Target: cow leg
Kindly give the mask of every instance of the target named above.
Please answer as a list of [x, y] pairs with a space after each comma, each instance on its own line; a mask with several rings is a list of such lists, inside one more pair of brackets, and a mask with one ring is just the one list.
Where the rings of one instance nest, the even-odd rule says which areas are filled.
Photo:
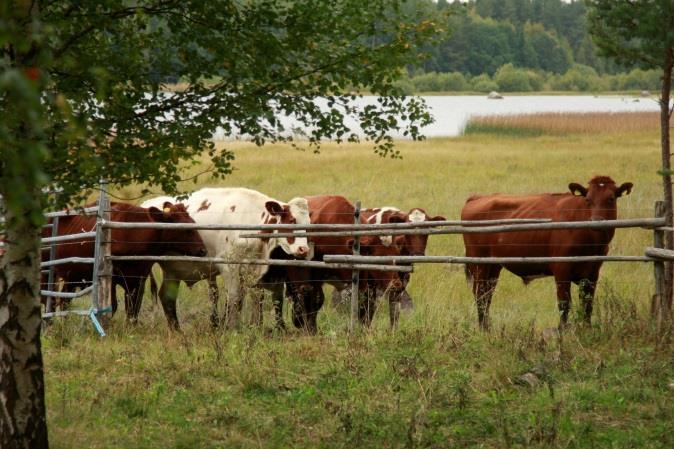
[[137, 323], [139, 314], [142, 304], [143, 289], [139, 287], [144, 283], [145, 279], [137, 279], [129, 280], [128, 278], [126, 284], [125, 301], [127, 321], [134, 323]]
[[586, 325], [591, 325], [591, 319], [593, 308], [593, 300], [595, 292], [596, 286], [596, 280], [594, 281], [587, 279], [583, 279], [579, 284], [579, 298], [582, 304], [583, 310], [583, 318]]
[[219, 296], [219, 290], [217, 285], [217, 281], [215, 276], [213, 276], [208, 279], [208, 292], [212, 307], [211, 308], [211, 314], [210, 318], [211, 324], [214, 329], [220, 326], [220, 318], [218, 310]]
[[467, 266], [473, 280], [473, 293], [476, 301], [478, 316], [478, 320], [481, 330], [488, 331], [490, 327], [489, 310], [492, 298], [498, 279], [501, 269], [501, 265], [480, 265], [472, 264]]
[[359, 292], [359, 318], [363, 326], [368, 327], [370, 326], [376, 309], [377, 294], [376, 287], [368, 285], [364, 292]]
[[263, 288], [252, 288], [251, 291], [251, 325], [254, 326], [261, 327], [263, 324], [263, 314], [264, 296], [265, 294]]
[[294, 289], [291, 289], [290, 294], [292, 297], [292, 318], [293, 324], [296, 328], [301, 329], [306, 328], [306, 315], [305, 304], [307, 301], [306, 295], [298, 295]]
[[402, 292], [389, 290], [386, 294], [388, 298], [389, 308], [390, 326], [393, 330], [397, 325], [399, 319], [401, 307], [401, 302]]
[[224, 279], [225, 279], [227, 291], [226, 316], [225, 322], [228, 329], [235, 329], [238, 325], [238, 318], [242, 303], [242, 280], [239, 272], [237, 269], [231, 270], [225, 269], [222, 273]]
[[275, 321], [275, 325], [277, 329], [285, 330], [285, 323], [283, 317], [284, 295], [284, 284], [280, 283], [275, 283], [270, 285], [270, 289], [272, 293], [272, 302], [274, 311]]
[[558, 308], [560, 315], [560, 321], [559, 328], [562, 329], [568, 324], [568, 316], [571, 304], [570, 286], [571, 284], [567, 276], [564, 276], [555, 274], [555, 278], [557, 291], [557, 296]]
[[306, 309], [307, 313], [306, 320], [307, 318], [307, 329], [310, 334], [317, 334], [317, 316], [324, 303], [325, 298], [321, 283], [313, 283], [308, 287], [310, 291], [308, 295], [311, 299]]
[[176, 305], [180, 281], [169, 274], [165, 272], [163, 281], [158, 293], [159, 297], [169, 328], [176, 331], [180, 331], [179, 322], [177, 316], [177, 309]]

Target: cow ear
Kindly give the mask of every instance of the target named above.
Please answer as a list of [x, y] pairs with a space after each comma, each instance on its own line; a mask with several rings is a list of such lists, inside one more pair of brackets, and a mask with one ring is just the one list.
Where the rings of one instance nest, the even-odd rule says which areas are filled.
[[621, 196], [630, 194], [633, 187], [633, 184], [629, 182], [625, 183], [623, 183], [616, 191], [616, 197], [621, 197]]
[[446, 221], [446, 218], [443, 216], [438, 216], [440, 215], [433, 217], [428, 219], [427, 221]]
[[389, 217], [389, 223], [403, 223], [407, 222], [407, 214], [405, 214], [401, 212], [396, 212]]
[[153, 221], [158, 222], [164, 222], [166, 221], [166, 217], [167, 215], [161, 210], [156, 207], [150, 207], [148, 210], [150, 216]]
[[577, 183], [570, 183], [568, 187], [571, 192], [574, 196], [581, 196], [585, 197], [587, 194], [587, 189], [583, 186]]
[[284, 211], [283, 206], [279, 203], [275, 201], [267, 201], [265, 204], [265, 209], [272, 215], [282, 215]]
[[163, 203], [163, 210], [166, 214], [170, 213], [173, 206], [173, 203], [167, 201]]

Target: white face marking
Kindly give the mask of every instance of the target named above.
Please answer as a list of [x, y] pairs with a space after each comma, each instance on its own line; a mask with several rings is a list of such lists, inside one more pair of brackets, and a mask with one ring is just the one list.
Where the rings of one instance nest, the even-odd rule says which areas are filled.
[[600, 183], [599, 186], [600, 187], [604, 187], [604, 183]]
[[[292, 255], [305, 257], [312, 256], [313, 252], [306, 237], [297, 237], [291, 245], [286, 238], [279, 239], [279, 243], [285, 252]], [[308, 201], [304, 198], [294, 198], [288, 203], [290, 213], [295, 220], [297, 224], [301, 225], [310, 224]]]
[[409, 221], [413, 223], [416, 223], [426, 221], [426, 214], [419, 210], [420, 209], [414, 209], [409, 215]]
[[[372, 218], [375, 218], [375, 224], [381, 224], [382, 222], [384, 213], [389, 212], [399, 212], [400, 210], [394, 207], [384, 207]], [[381, 236], [380, 239], [383, 245], [389, 247], [393, 242], [393, 236]]]

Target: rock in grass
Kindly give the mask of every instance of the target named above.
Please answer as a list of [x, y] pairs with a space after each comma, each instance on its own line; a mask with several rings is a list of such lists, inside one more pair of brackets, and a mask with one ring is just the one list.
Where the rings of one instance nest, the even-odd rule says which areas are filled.
[[540, 385], [541, 381], [537, 375], [531, 372], [528, 372], [521, 375], [515, 379], [515, 384], [523, 386], [527, 386], [531, 388], [535, 388]]
[[490, 99], [503, 99], [503, 96], [497, 92], [496, 91], [492, 91], [488, 94], [487, 98]]

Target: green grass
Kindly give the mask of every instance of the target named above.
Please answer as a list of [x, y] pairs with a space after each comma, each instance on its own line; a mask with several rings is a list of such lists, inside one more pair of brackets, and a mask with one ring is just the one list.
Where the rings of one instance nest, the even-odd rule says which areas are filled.
[[[327, 302], [319, 317], [320, 335], [308, 336], [294, 330], [282, 335], [271, 330], [271, 312], [267, 303], [265, 329], [245, 329], [233, 333], [211, 332], [208, 323], [209, 305], [205, 284], [182, 290], [178, 306], [185, 334], [170, 334], [159, 306], [146, 299], [138, 326], [126, 325], [122, 312], [113, 318], [107, 338], [99, 339], [88, 322], [76, 317], [55, 321], [44, 337], [49, 428], [53, 448], [253, 448], [450, 447], [671, 448], [674, 444], [674, 390], [674, 352], [671, 342], [658, 341], [648, 314], [654, 276], [650, 264], [610, 264], [603, 266], [592, 329], [574, 326], [560, 340], [544, 341], [541, 332], [557, 324], [554, 285], [549, 277], [524, 286], [518, 278], [503, 273], [492, 304], [493, 331], [486, 335], [477, 330], [473, 300], [460, 265], [419, 265], [408, 288], [415, 301], [415, 310], [403, 316], [397, 332], [388, 331], [386, 305], [382, 305], [372, 329], [349, 339], [346, 316]], [[430, 213], [457, 219], [464, 200], [473, 193], [564, 191], [569, 182], [585, 183], [595, 174], [608, 174], [618, 182], [634, 182], [634, 192], [619, 202], [620, 218], [649, 217], [660, 194], [658, 134], [645, 133], [516, 137], [480, 133], [460, 138], [399, 143], [404, 160], [380, 159], [365, 145], [326, 145], [319, 156], [280, 145], [260, 148], [233, 142], [238, 170], [222, 184], [203, 177], [199, 185], [247, 186], [288, 201], [293, 196], [327, 193], [342, 194], [367, 206], [423, 207]], [[642, 230], [617, 230], [610, 254], [640, 254], [652, 241], [652, 233]], [[461, 236], [432, 236], [427, 254], [463, 255]], [[531, 387], [516, 382], [522, 372], [537, 371], [541, 384]], [[126, 188], [117, 193], [134, 197], [138, 188]]]

